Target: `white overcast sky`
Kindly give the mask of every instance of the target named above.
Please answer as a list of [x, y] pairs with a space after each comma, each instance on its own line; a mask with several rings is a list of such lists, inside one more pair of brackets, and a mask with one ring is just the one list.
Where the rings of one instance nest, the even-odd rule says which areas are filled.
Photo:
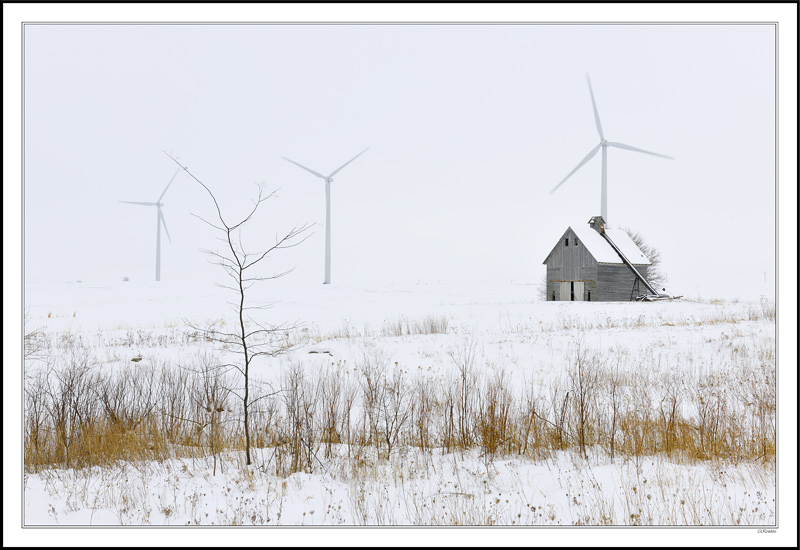
[[[797, 4], [452, 4], [444, 5], [3, 4], [4, 108], [4, 297], [15, 298], [24, 281], [152, 281], [154, 277], [156, 214], [154, 210], [117, 201], [156, 201], [176, 168], [162, 151], [171, 152], [217, 193], [226, 214], [236, 219], [254, 196], [256, 181], [281, 190], [242, 237], [254, 250], [294, 224], [311, 222], [318, 230], [301, 248], [275, 258], [268, 268], [296, 267], [292, 281], [321, 284], [324, 273], [324, 182], [279, 158], [285, 156], [327, 174], [368, 146], [372, 148], [340, 173], [333, 184], [333, 284], [345, 286], [388, 282], [443, 282], [476, 279], [538, 284], [543, 274], [543, 260], [569, 224], [585, 222], [600, 211], [600, 156], [595, 157], [553, 195], [548, 192], [598, 143], [586, 78], [590, 74], [606, 138], [673, 157], [672, 161], [621, 150], [609, 150], [609, 223], [639, 229], [661, 252], [671, 291], [749, 297], [769, 292], [775, 274], [777, 237], [781, 278], [779, 302], [783, 342], [794, 342], [797, 229]], [[191, 214], [211, 215], [209, 200], [193, 181], [179, 176], [163, 200], [172, 243], [163, 245], [162, 278], [165, 283], [204, 282], [219, 276], [197, 249], [215, 244], [206, 226]], [[715, 544], [720, 530], [692, 531], [693, 544]], [[4, 326], [23, 316], [9, 307], [4, 308]], [[797, 359], [792, 345], [781, 358], [793, 370]], [[791, 434], [791, 412], [781, 424]], [[344, 25], [347, 21], [391, 24]], [[781, 182], [776, 187], [776, 152]], [[221, 25], [221, 21], [262, 24]], [[130, 23], [77, 25], [81, 22]]]
[[[283, 155], [326, 175], [367, 147], [371, 149], [340, 172], [332, 185], [332, 280], [334, 284], [487, 280], [539, 283], [544, 272], [542, 262], [569, 224], [582, 224], [600, 212], [600, 154], [579, 170], [554, 195], [549, 193], [598, 142], [586, 76], [590, 75], [606, 139], [675, 157], [672, 161], [619, 149], [608, 149], [609, 224], [637, 228], [660, 251], [673, 293], [690, 289], [747, 296], [774, 292], [776, 253], [776, 74], [793, 83], [797, 73], [776, 70], [776, 29], [777, 11], [743, 10], [740, 24], [698, 23], [736, 19], [735, 6], [674, 18], [666, 6], [642, 14], [587, 12], [588, 24], [570, 24], [570, 10], [543, 12], [475, 12], [482, 24], [430, 24], [462, 19], [456, 11], [416, 15], [428, 24], [285, 24], [310, 20], [302, 10], [273, 13], [264, 5], [230, 15], [202, 6], [175, 7], [148, 15], [152, 21], [211, 20], [214, 24], [142, 24], [135, 12], [50, 12], [42, 5], [23, 29], [24, 166], [24, 275], [26, 281], [152, 281], [155, 275], [156, 208], [122, 204], [117, 201], [156, 201], [177, 167], [162, 151], [171, 152], [218, 195], [224, 213], [234, 220], [246, 210], [259, 182], [279, 191], [241, 237], [255, 251], [295, 224], [316, 223], [316, 233], [298, 249], [276, 255], [267, 270], [294, 267], [293, 281], [321, 283], [324, 276], [325, 182], [281, 159]], [[206, 280], [218, 274], [198, 249], [215, 245], [212, 231], [191, 214], [212, 217], [211, 203], [200, 186], [181, 173], [162, 199], [171, 245], [162, 232], [162, 281]], [[786, 114], [797, 98], [795, 87], [781, 96], [781, 124], [791, 124]], [[33, 21], [99, 20], [129, 24], [37, 24]], [[391, 21], [393, 17], [354, 13], [350, 20]], [[224, 19], [263, 24], [218, 24]], [[796, 165], [796, 152], [780, 159]], [[652, 24], [613, 24], [631, 19]]]

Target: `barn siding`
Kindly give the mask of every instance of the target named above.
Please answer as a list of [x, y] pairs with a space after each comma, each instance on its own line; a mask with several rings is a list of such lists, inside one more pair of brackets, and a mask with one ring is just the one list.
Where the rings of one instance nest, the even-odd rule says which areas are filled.
[[[623, 264], [598, 264], [598, 301], [630, 301], [636, 277], [630, 269]], [[648, 276], [646, 265], [634, 265], [639, 272], [646, 280]], [[645, 286], [640, 281], [639, 286], [639, 294], [644, 294], [648, 292]]]

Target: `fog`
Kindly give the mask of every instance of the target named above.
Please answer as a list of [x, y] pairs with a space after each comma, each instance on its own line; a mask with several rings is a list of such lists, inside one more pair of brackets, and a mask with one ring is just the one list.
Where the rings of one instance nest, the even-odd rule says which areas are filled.
[[[673, 293], [731, 297], [774, 296], [776, 253], [776, 27], [771, 24], [363, 24], [28, 24], [24, 27], [24, 265], [26, 281], [154, 281], [157, 209], [118, 201], [156, 201], [177, 169], [168, 152], [214, 192], [228, 221], [238, 221], [251, 206], [259, 181], [277, 192], [240, 235], [249, 250], [259, 251], [297, 224], [314, 223], [315, 233], [299, 248], [274, 254], [266, 272], [292, 269], [293, 282], [323, 283], [325, 218], [325, 181], [280, 158], [284, 156], [326, 176], [368, 146], [368, 151], [337, 174], [331, 188], [332, 283], [345, 285], [492, 280], [538, 284], [544, 273], [543, 261], [566, 228], [600, 213], [600, 153], [555, 192], [550, 192], [598, 142], [587, 79], [589, 74], [606, 139], [674, 157], [670, 160], [616, 148], [608, 150], [608, 223], [636, 229], [658, 250]], [[220, 274], [199, 249], [217, 247], [214, 231], [197, 217], [215, 221], [213, 203], [198, 183], [181, 171], [161, 201], [171, 244], [162, 231], [161, 280], [174, 282], [214, 280]]]

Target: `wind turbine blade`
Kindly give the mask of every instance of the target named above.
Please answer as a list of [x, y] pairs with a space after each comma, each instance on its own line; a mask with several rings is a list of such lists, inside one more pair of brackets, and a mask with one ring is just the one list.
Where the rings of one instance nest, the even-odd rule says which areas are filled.
[[280, 157], [287, 161], [294, 164], [307, 171], [321, 178], [325, 179], [327, 178], [323, 175], [300, 164], [285, 157]]
[[352, 162], [357, 158], [367, 151], [370, 147], [367, 147], [367, 148], [360, 152], [360, 153], [344, 164], [337, 169], [328, 176], [329, 178], [332, 177], [346, 166]]
[[585, 164], [597, 153], [601, 146], [601, 144], [596, 145], [580, 163], [552, 190], [550, 192], [551, 194], [557, 190], [566, 180]]
[[180, 170], [180, 168], [178, 168], [166, 187], [156, 202], [160, 202], [163, 197], [167, 191], [167, 190], [171, 184], [174, 180]]
[[171, 240], [165, 221], [161, 208], [159, 206], [158, 211], [158, 215], [160, 222], [163, 226], [165, 230], [168, 239], [171, 245]]
[[587, 76], [587, 80], [589, 87], [592, 103], [596, 125], [599, 135], [601, 139], [605, 139], [602, 128], [598, 111], [596, 105], [591, 84], [588, 73]]
[[156, 203], [150, 202], [145, 202], [127, 201], [117, 201], [121, 203], [134, 204], [141, 205], [152, 206], [156, 205]]
[[637, 148], [631, 146], [616, 142], [607, 142], [607, 145], [629, 150], [637, 152], [644, 153], [664, 158], [668, 159], [673, 160], [673, 157], [668, 156], [657, 153], [652, 152]]

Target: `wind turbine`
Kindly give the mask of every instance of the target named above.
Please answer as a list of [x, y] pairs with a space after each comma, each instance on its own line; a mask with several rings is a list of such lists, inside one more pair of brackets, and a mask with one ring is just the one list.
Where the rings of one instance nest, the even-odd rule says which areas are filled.
[[330, 209], [330, 185], [333, 180], [333, 176], [369, 149], [369, 146], [357, 155], [332, 172], [327, 177], [294, 161], [285, 157], [280, 157], [285, 160], [296, 165], [312, 174], [325, 180], [326, 184], [326, 229], [325, 252], [325, 277], [324, 284], [330, 284], [331, 265], [331, 232]]
[[586, 156], [550, 193], [554, 192], [572, 175], [585, 164], [602, 148], [601, 198], [601, 214], [604, 220], [608, 223], [607, 208], [607, 148], [610, 146], [648, 154], [672, 160], [672, 157], [648, 151], [617, 142], [610, 142], [605, 139], [590, 82], [589, 76], [587, 73], [587, 80], [589, 87], [597, 130], [600, 137], [600, 142]]
[[162, 225], [163, 225], [168, 239], [171, 244], [171, 241], [161, 208], [164, 205], [161, 200], [174, 180], [181, 168], [178, 168], [166, 187], [156, 202], [118, 201], [122, 203], [133, 204], [148, 206], [156, 206], [157, 210], [157, 229], [156, 252], [156, 282], [160, 281], [160, 261], [161, 239], [160, 230]]

